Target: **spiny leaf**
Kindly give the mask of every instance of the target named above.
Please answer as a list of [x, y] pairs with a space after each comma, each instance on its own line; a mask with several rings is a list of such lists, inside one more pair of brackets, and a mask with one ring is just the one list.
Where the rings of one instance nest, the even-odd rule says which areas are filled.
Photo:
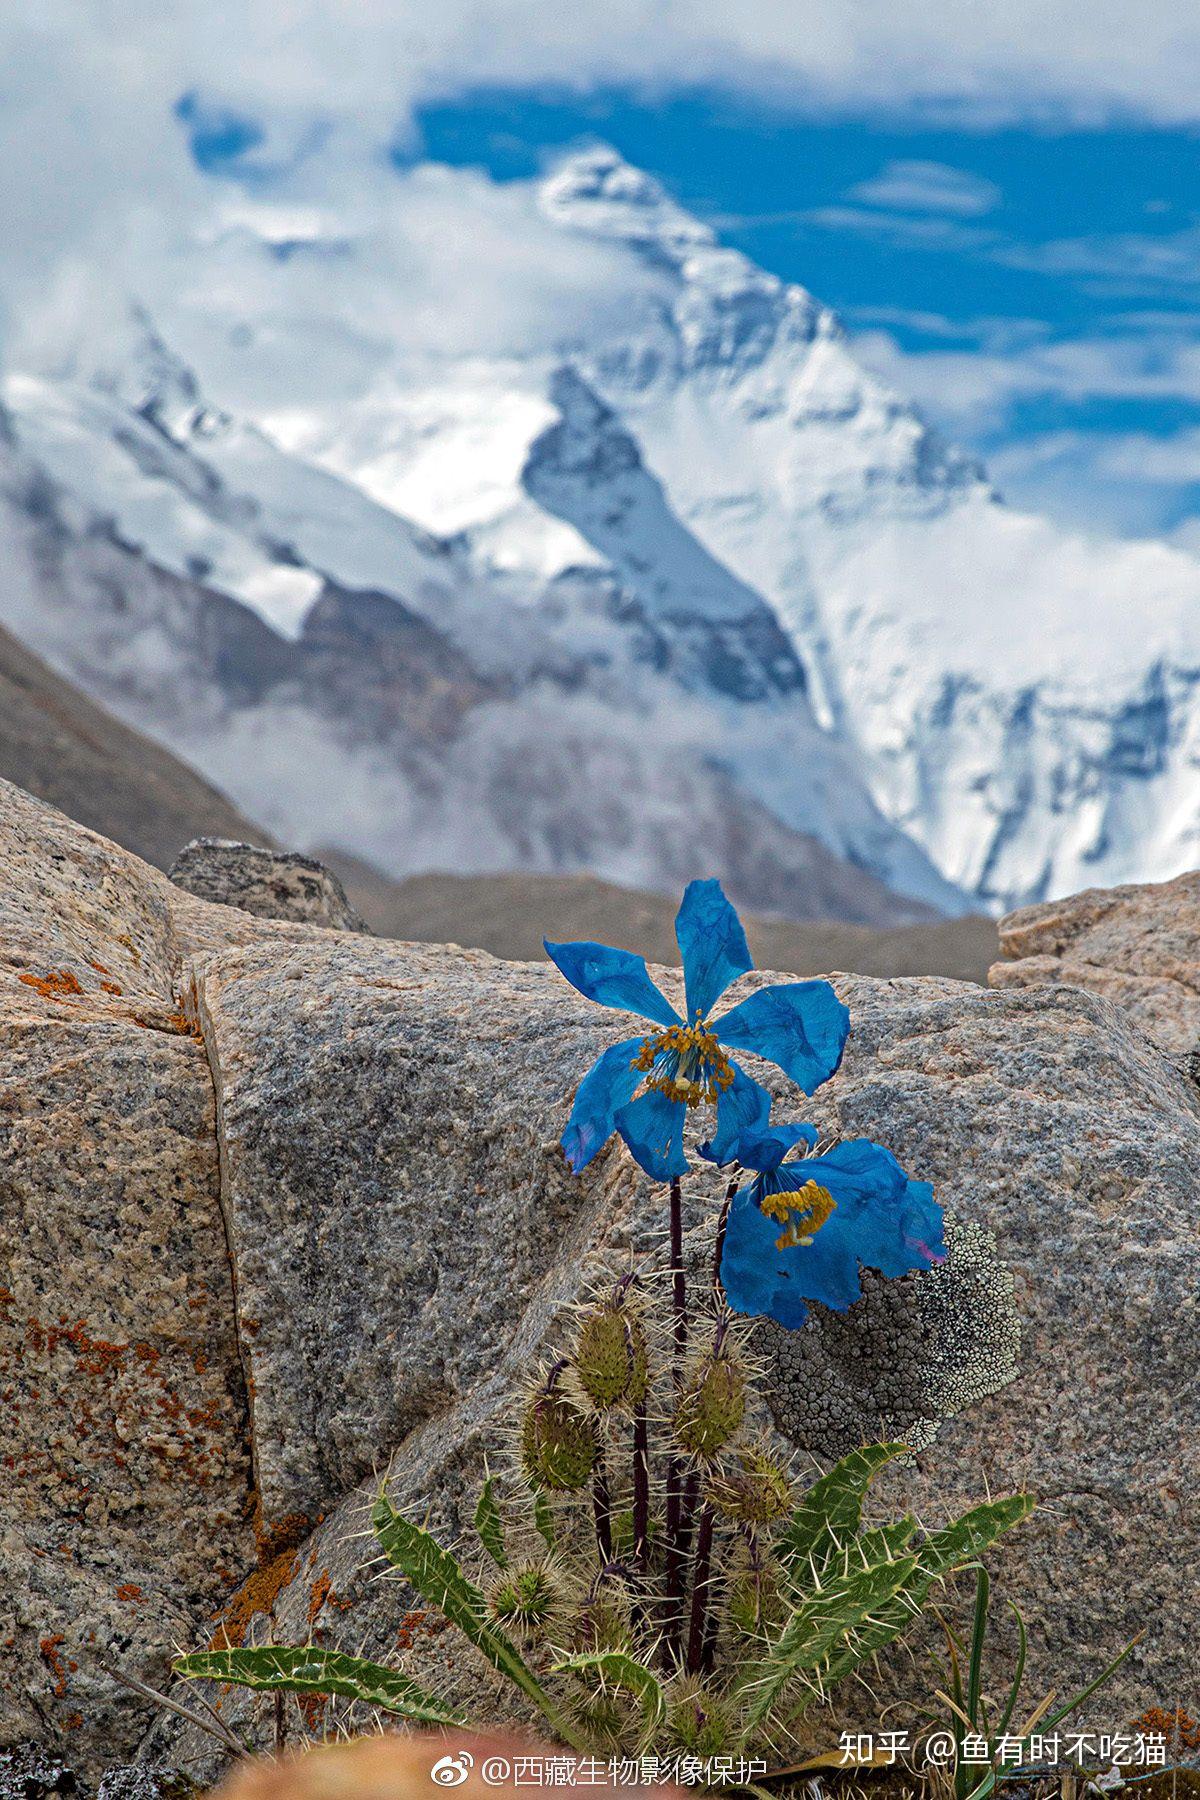
[[798, 1582], [804, 1582], [810, 1570], [818, 1574], [858, 1530], [865, 1494], [872, 1479], [886, 1464], [907, 1450], [902, 1443], [865, 1446], [846, 1455], [806, 1492], [774, 1546], [774, 1553], [788, 1575]]
[[633, 1693], [640, 1701], [647, 1727], [657, 1726], [665, 1713], [666, 1703], [662, 1687], [653, 1672], [627, 1653], [614, 1650], [601, 1650], [570, 1655], [554, 1666], [554, 1673], [598, 1674], [602, 1685], [606, 1683]]
[[384, 1553], [428, 1603], [442, 1612], [476, 1647], [490, 1664], [535, 1702], [562, 1740], [577, 1749], [583, 1748], [549, 1695], [545, 1692], [509, 1637], [489, 1618], [483, 1594], [468, 1580], [455, 1557], [440, 1546], [429, 1532], [407, 1520], [380, 1495], [372, 1510], [372, 1527]]
[[496, 1479], [489, 1474], [484, 1481], [474, 1515], [475, 1530], [484, 1548], [495, 1564], [502, 1570], [508, 1569], [508, 1560], [505, 1547], [503, 1520], [495, 1495]]
[[536, 1488], [533, 1497], [534, 1525], [552, 1553], [556, 1548], [556, 1539], [553, 1509], [544, 1491]]
[[294, 1648], [267, 1646], [195, 1653], [174, 1661], [174, 1673], [188, 1679], [207, 1679], [265, 1691], [325, 1694], [335, 1694], [394, 1713], [416, 1723], [435, 1726], [462, 1725], [464, 1717], [427, 1693], [405, 1675], [369, 1661], [320, 1647]]
[[843, 1565], [847, 1570], [856, 1566], [865, 1566], [894, 1559], [907, 1551], [917, 1531], [917, 1520], [911, 1515], [905, 1515], [901, 1520], [860, 1532], [850, 1540], [846, 1547]]
[[901, 1590], [917, 1569], [917, 1558], [911, 1556], [879, 1563], [831, 1581], [794, 1610], [772, 1644], [738, 1683], [737, 1697], [746, 1701], [745, 1742], [770, 1714], [790, 1683], [803, 1676], [818, 1677], [841, 1644]]
[[893, 1602], [879, 1610], [873, 1619], [858, 1632], [853, 1642], [831, 1661], [822, 1678], [828, 1685], [842, 1678], [906, 1630], [924, 1607], [934, 1582], [976, 1559], [1004, 1532], [1026, 1518], [1036, 1503], [1030, 1495], [1018, 1495], [980, 1504], [949, 1525], [928, 1535], [915, 1549], [916, 1568], [911, 1579], [898, 1592]]

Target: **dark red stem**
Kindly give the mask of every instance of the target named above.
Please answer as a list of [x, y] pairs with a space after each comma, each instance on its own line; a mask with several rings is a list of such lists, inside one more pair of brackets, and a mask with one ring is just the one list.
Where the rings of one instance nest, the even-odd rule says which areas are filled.
[[714, 1523], [714, 1511], [710, 1504], [704, 1504], [700, 1514], [692, 1576], [691, 1607], [685, 1669], [690, 1673], [698, 1673], [703, 1665], [707, 1635], [709, 1590]]
[[[673, 1453], [669, 1460], [666, 1475], [665, 1520], [665, 1584], [664, 1659], [668, 1666], [677, 1649], [683, 1619], [685, 1558], [682, 1540], [682, 1512], [683, 1490], [682, 1470], [679, 1456]], [[673, 1378], [677, 1397], [681, 1389], [688, 1331], [686, 1282], [683, 1261], [681, 1184], [678, 1176], [671, 1178], [669, 1204], [669, 1238], [672, 1285], [673, 1343]]]
[[712, 1269], [712, 1287], [719, 1294], [721, 1290], [721, 1265], [730, 1209], [740, 1184], [739, 1177], [733, 1177], [727, 1187], [718, 1221]]
[[650, 1509], [648, 1428], [645, 1402], [641, 1402], [634, 1415], [633, 1509], [634, 1561], [636, 1566], [644, 1572], [648, 1566], [649, 1513]]
[[613, 1553], [611, 1519], [611, 1501], [603, 1450], [599, 1449], [593, 1476], [593, 1500], [597, 1543], [602, 1566], [611, 1563]]

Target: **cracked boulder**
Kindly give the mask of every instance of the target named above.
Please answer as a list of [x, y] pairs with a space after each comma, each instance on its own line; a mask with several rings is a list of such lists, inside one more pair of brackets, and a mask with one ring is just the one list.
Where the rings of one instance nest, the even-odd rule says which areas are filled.
[[1200, 1048], [1200, 872], [1189, 872], [1169, 881], [1087, 890], [1060, 900], [1029, 906], [1006, 916], [999, 925], [1000, 958], [989, 971], [988, 982], [995, 988], [1012, 989], [1063, 983], [1091, 991], [1117, 1003], [1162, 1049], [1181, 1057]]
[[[397, 1583], [373, 1579], [363, 1509], [389, 1466], [392, 1495], [454, 1541], [466, 1531], [483, 1462], [538, 1360], [562, 1343], [578, 1295], [660, 1244], [665, 1204], [614, 1144], [575, 1179], [556, 1148], [577, 1079], [628, 1023], [575, 997], [548, 966], [504, 963], [476, 951], [381, 942], [207, 904], [14, 790], [0, 785], [0, 1105], [2, 1414], [13, 1451], [0, 1505], [7, 1585], [0, 1599], [0, 1741], [41, 1740], [86, 1774], [132, 1754], [150, 1714], [107, 1674], [114, 1662], [155, 1683], [176, 1648], [237, 1641], [321, 1641], [391, 1660], [401, 1652], [442, 1691], [489, 1717], [501, 1704], [468, 1651]], [[1028, 1484], [1045, 1504], [991, 1559], [998, 1587], [1031, 1620], [1031, 1685], [1068, 1688], [1144, 1631], [1103, 1702], [1115, 1722], [1167, 1698], [1196, 1710], [1193, 1574], [1200, 1551], [1197, 1251], [1200, 1247], [1200, 1097], [1125, 1015], [1101, 998], [1063, 986], [991, 992], [948, 980], [835, 978], [854, 1019], [845, 1066], [810, 1105], [774, 1084], [790, 1118], [806, 1110], [825, 1131], [876, 1137], [936, 1186], [962, 1237], [943, 1282], [872, 1283], [848, 1316], [815, 1315], [776, 1357], [776, 1417], [816, 1457], [899, 1424], [922, 1449], [880, 1479], [880, 1501], [934, 1522], [982, 1497]], [[702, 1169], [685, 1185], [689, 1246], [699, 1268], [709, 1248], [722, 1182]], [[211, 1749], [163, 1718], [141, 1751], [202, 1774]], [[261, 1731], [262, 1702], [234, 1694], [224, 1717]]]

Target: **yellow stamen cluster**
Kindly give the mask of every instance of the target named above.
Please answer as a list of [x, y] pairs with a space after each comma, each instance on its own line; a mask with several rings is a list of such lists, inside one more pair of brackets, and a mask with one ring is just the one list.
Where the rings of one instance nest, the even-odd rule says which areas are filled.
[[673, 1025], [645, 1039], [631, 1066], [648, 1074], [646, 1086], [690, 1107], [714, 1103], [734, 1081], [734, 1071], [714, 1033], [698, 1018], [693, 1025]]
[[776, 1241], [776, 1249], [810, 1245], [816, 1233], [836, 1209], [836, 1203], [829, 1191], [810, 1179], [798, 1190], [764, 1195], [759, 1204], [762, 1213], [787, 1227]]

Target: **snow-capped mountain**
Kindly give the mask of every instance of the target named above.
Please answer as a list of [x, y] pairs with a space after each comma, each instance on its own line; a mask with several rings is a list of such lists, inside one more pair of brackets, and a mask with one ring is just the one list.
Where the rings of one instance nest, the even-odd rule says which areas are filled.
[[[633, 281], [621, 328], [571, 347], [573, 369], [617, 416], [667, 497], [675, 518], [734, 576], [768, 602], [804, 669], [814, 716], [853, 749], [876, 804], [926, 850], [943, 875], [993, 909], [1102, 882], [1166, 877], [1200, 860], [1197, 672], [1200, 668], [1200, 561], [1167, 544], [1094, 540], [1004, 507], [976, 462], [943, 443], [915, 409], [860, 367], [834, 315], [801, 289], [761, 270], [680, 209], [656, 181], [603, 147], [567, 158], [539, 188], [538, 207], [562, 232], [625, 247], [632, 265], [654, 270], [655, 291]], [[395, 363], [343, 417], [311, 414], [279, 421], [290, 443], [430, 528], [464, 532], [506, 568], [550, 572], [576, 554], [556, 516], [530, 504], [530, 451], [543, 430], [551, 373], [542, 359], [469, 359], [426, 373]]]
[[[286, 837], [339, 842], [401, 872], [423, 866], [596, 868], [610, 877], [660, 886], [703, 864], [760, 906], [796, 911], [793, 882], [822, 850], [920, 903], [998, 907], [1099, 882], [1165, 877], [1196, 862], [1200, 829], [1200, 561], [1163, 544], [1095, 542], [1004, 507], [976, 462], [943, 443], [910, 406], [863, 369], [829, 309], [731, 250], [610, 149], [569, 156], [528, 197], [550, 245], [602, 245], [620, 303], [536, 346], [413, 352], [401, 295], [384, 295], [393, 338], [332, 401], [275, 394], [233, 406], [169, 347], [172, 320], [134, 318], [123, 340], [66, 370], [9, 373], [5, 394], [18, 454], [53, 489], [56, 526], [177, 584], [125, 610], [77, 592], [69, 605], [46, 595], [20, 619], [0, 593], [0, 618], [134, 722], [158, 732]], [[265, 235], [252, 298], [235, 280], [209, 280], [229, 343], [267, 332], [275, 364], [301, 372], [315, 336], [296, 268], [311, 258], [315, 292], [330, 264], [320, 239], [289, 247], [290, 302], [262, 310], [278, 258]], [[313, 812], [299, 774], [339, 797]], [[217, 673], [192, 687], [199, 642]], [[220, 277], [221, 239], [196, 250]]]
[[[428, 867], [592, 869], [631, 883], [671, 886], [706, 868], [759, 908], [892, 921], [956, 898], [917, 850], [877, 813], [843, 746], [812, 721], [801, 666], [768, 607], [689, 538], [604, 406], [565, 370], [555, 388], [563, 407], [538, 440], [535, 461], [565, 507], [580, 505], [621, 466], [622, 501], [666, 536], [676, 567], [662, 578], [587, 556], [554, 579], [493, 574], [468, 545], [436, 539], [334, 475], [279, 450], [260, 430], [205, 402], [198, 379], [140, 319], [126, 358], [82, 381], [10, 377], [5, 442], [0, 445], [0, 533], [6, 550], [1, 615], [30, 645], [115, 710], [189, 757], [284, 838], [353, 850], [397, 874]], [[806, 777], [783, 818], [754, 791], [757, 731], [779, 731]], [[907, 902], [885, 883], [907, 879]]]

